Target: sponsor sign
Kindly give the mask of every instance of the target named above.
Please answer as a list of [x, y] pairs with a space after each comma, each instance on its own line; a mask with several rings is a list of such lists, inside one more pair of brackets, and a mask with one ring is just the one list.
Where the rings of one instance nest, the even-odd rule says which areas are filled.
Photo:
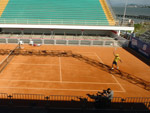
[[142, 41], [137, 38], [132, 37], [131, 40], [131, 42], [130, 47], [134, 49], [142, 54], [147, 57], [150, 58], [150, 42], [149, 44]]

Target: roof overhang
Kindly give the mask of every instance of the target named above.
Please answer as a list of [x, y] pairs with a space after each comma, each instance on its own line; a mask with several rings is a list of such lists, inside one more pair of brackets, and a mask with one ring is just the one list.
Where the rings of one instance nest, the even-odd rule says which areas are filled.
[[0, 24], [0, 28], [15, 28], [19, 29], [24, 28], [39, 29], [63, 29], [78, 30], [123, 30], [128, 31], [126, 30], [133, 31], [134, 29], [134, 27], [118, 26], [87, 26], [75, 25], [77, 26], [73, 25], [36, 25], [20, 24]]

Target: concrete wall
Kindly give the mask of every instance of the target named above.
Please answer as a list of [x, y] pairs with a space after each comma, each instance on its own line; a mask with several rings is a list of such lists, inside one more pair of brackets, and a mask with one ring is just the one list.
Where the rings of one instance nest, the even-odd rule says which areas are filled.
[[6, 38], [0, 38], [0, 43], [6, 43], [15, 44], [20, 42], [18, 41], [22, 41], [26, 44], [30, 44], [28, 43], [32, 40], [34, 43], [35, 44], [39, 44], [54, 45], [72, 45], [87, 46], [111, 46], [109, 47], [113, 46], [117, 46], [118, 42], [114, 40], [64, 40], [60, 39], [62, 40], [48, 39], [22, 39]]
[[8, 33], [19, 33], [17, 34], [23, 33], [27, 33], [32, 34], [32, 33], [36, 34], [40, 34], [44, 33], [47, 34], [62, 35], [83, 35], [88, 36], [86, 35], [99, 36], [112, 36], [112, 35], [111, 31], [107, 30], [68, 30], [52, 29], [23, 29], [7, 28], [3, 28], [1, 32]]

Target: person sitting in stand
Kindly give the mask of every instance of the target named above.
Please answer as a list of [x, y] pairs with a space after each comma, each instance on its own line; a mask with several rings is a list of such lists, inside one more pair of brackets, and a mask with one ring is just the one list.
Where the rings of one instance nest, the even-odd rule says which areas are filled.
[[112, 91], [109, 87], [107, 90], [107, 95], [108, 103], [109, 107], [111, 104], [111, 102], [113, 98], [114, 94], [113, 89]]

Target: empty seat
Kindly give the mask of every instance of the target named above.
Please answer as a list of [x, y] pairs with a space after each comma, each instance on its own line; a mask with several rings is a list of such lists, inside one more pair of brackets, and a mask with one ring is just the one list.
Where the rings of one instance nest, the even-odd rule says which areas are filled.
[[99, 0], [9, 0], [9, 1], [1, 17], [0, 18], [0, 22], [9, 23], [15, 23], [34, 24], [56, 24], [61, 25], [59, 24], [68, 25], [109, 25], [109, 23], [107, 19], [103, 9]]

